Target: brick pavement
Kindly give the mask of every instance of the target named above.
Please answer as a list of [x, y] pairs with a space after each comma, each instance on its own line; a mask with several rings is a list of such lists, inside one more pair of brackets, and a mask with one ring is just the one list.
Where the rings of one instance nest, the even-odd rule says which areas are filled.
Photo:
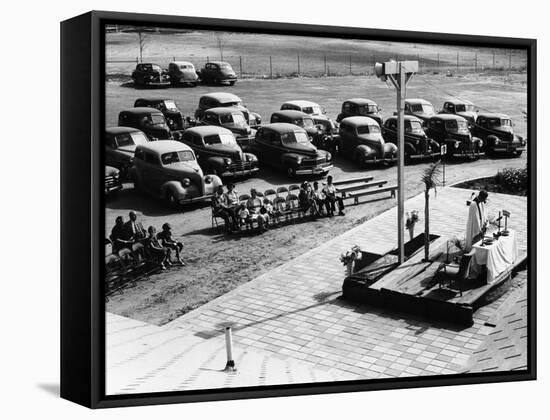
[[[338, 257], [353, 245], [359, 245], [363, 250], [383, 254], [396, 247], [396, 207], [309, 251], [217, 299], [161, 327], [150, 326], [110, 315], [107, 324], [107, 393], [158, 391], [320, 381], [381, 378], [465, 372], [474, 366], [473, 352], [487, 343], [487, 337], [494, 329], [484, 325], [487, 320], [497, 320], [509, 293], [475, 313], [474, 326], [465, 329], [446, 323], [432, 322], [406, 314], [343, 301], [339, 298], [345, 272]], [[465, 201], [471, 194], [465, 190], [448, 187], [439, 190], [431, 202], [431, 232], [444, 236], [463, 235], [467, 212]], [[489, 206], [495, 213], [504, 208], [513, 213], [509, 225], [518, 232], [518, 249], [526, 251], [526, 198], [491, 193]], [[228, 323], [233, 324], [238, 372], [229, 375], [220, 371], [225, 365], [222, 328]], [[420, 195], [406, 201], [406, 211], [417, 209], [423, 218], [424, 198]], [[423, 220], [417, 223], [416, 234], [423, 232]]]

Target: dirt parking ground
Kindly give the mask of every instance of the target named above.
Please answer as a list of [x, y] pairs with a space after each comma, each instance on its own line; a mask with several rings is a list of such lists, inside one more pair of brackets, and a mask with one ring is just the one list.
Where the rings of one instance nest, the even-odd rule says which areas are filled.
[[[159, 228], [166, 220], [172, 224], [174, 233], [184, 241], [187, 266], [183, 268], [172, 268], [113, 297], [107, 304], [107, 311], [154, 324], [161, 325], [291, 259], [385, 210], [395, 205], [395, 200], [383, 198], [346, 209], [346, 216], [304, 222], [272, 230], [257, 236], [226, 236], [211, 228], [211, 213], [209, 205], [187, 208], [182, 212], [169, 211], [162, 203], [134, 192], [132, 184], [126, 184], [124, 191], [106, 203], [106, 228], [109, 233], [118, 214], [126, 217], [130, 210], [136, 211], [145, 226], [153, 225]], [[266, 120], [284, 101], [292, 99], [308, 99], [319, 103], [325, 107], [329, 116], [335, 119], [344, 98], [363, 96], [376, 100], [383, 108], [386, 117], [392, 114], [394, 107], [394, 91], [374, 78], [365, 76], [310, 79], [248, 80], [239, 81], [234, 87], [213, 87], [181, 88], [155, 91], [139, 90], [124, 86], [119, 82], [108, 82], [106, 89], [107, 100], [106, 117], [107, 125], [116, 125], [116, 118], [121, 109], [132, 106], [137, 97], [164, 97], [176, 99], [185, 115], [192, 115], [201, 95], [211, 91], [227, 90], [240, 95], [250, 109], [260, 113]], [[525, 75], [497, 76], [472, 75], [467, 77], [455, 78], [419, 76], [414, 78], [408, 92], [408, 97], [422, 97], [431, 101], [438, 110], [449, 93], [471, 100], [480, 107], [509, 114], [515, 121], [517, 134], [526, 135], [526, 126], [521, 113], [526, 107]], [[446, 180], [448, 184], [475, 177], [492, 176], [501, 168], [525, 166], [526, 154], [519, 158], [482, 159], [474, 162], [454, 162], [446, 165]], [[337, 180], [368, 174], [393, 184], [397, 176], [395, 167], [377, 167], [364, 170], [337, 156], [331, 173]], [[294, 183], [283, 174], [263, 168], [257, 176], [237, 184], [237, 189], [241, 194], [253, 188], [263, 189]], [[423, 191], [419, 176], [427, 164], [406, 166], [406, 196], [411, 197]]]

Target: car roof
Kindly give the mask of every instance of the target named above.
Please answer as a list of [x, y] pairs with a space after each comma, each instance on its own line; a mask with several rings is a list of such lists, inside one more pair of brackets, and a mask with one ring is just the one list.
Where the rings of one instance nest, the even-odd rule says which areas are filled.
[[230, 63], [223, 61], [210, 61], [206, 64], [213, 64], [222, 65], [227, 64], [227, 65]]
[[140, 130], [132, 127], [120, 126], [116, 126], [118, 127], [107, 127], [105, 130], [106, 133], [112, 135], [116, 135], [133, 132], [140, 132]]
[[225, 92], [212, 92], [202, 96], [201, 99], [207, 97], [215, 99], [223, 103], [224, 102], [241, 102], [241, 98], [231, 93]]
[[488, 118], [493, 118], [510, 119], [510, 118], [507, 114], [499, 113], [480, 113], [482, 114], [478, 114], [478, 119], [479, 117]]
[[135, 102], [139, 101], [143, 101], [153, 103], [158, 103], [166, 101], [171, 101], [175, 102], [176, 101], [170, 98], [155, 97], [153, 98], [137, 98]]
[[431, 105], [432, 104], [428, 101], [424, 99], [418, 98], [409, 98], [405, 100], [405, 102], [412, 103], [429, 104]]
[[295, 110], [281, 110], [273, 113], [272, 116], [275, 115], [280, 115], [287, 118], [292, 119], [307, 117], [311, 118], [312, 117], [308, 114], [301, 111]]
[[474, 104], [470, 101], [457, 98], [453, 98], [445, 101], [446, 103], [459, 104], [473, 105]]
[[159, 66], [159, 67], [161, 66], [155, 63], [147, 62], [143, 62], [141, 63], [136, 64], [138, 65], [145, 66], [149, 65], [154, 66]]
[[211, 125], [207, 125], [203, 126], [198, 126], [189, 128], [184, 131], [198, 134], [202, 136], [212, 135], [219, 134], [231, 134], [233, 133], [229, 130], [223, 127], [216, 126]]
[[151, 113], [163, 115], [162, 114], [162, 112], [154, 108], [148, 107], [136, 107], [132, 108], [129, 108], [121, 111], [120, 113], [135, 114], [135, 115], [146, 114], [153, 114]]
[[169, 64], [175, 64], [179, 66], [184, 65], [193, 65], [194, 67], [193, 63], [192, 63], [188, 61], [174, 61]]
[[430, 119], [439, 119], [445, 121], [458, 120], [462, 120], [466, 121], [467, 120], [463, 117], [459, 115], [455, 114], [438, 114], [436, 115], [431, 117]]
[[294, 105], [300, 107], [307, 107], [318, 106], [320, 105], [316, 103], [311, 101], [305, 100], [291, 100], [293, 101], [288, 101], [283, 104], [284, 106], [285, 104]]
[[345, 102], [351, 102], [360, 105], [372, 104], [376, 105], [378, 104], [374, 101], [366, 98], [351, 98], [344, 101]]
[[377, 125], [378, 127], [378, 122], [375, 120], [369, 117], [363, 116], [351, 116], [353, 117], [348, 117], [343, 119], [340, 124], [349, 124], [354, 126], [363, 125]]
[[[413, 115], [404, 115], [404, 120], [411, 121], [416, 121], [422, 123], [422, 120], [417, 117]], [[390, 120], [394, 120], [397, 119], [397, 116], [393, 115], [386, 119], [386, 121]]]
[[210, 108], [204, 112], [207, 113], [212, 113], [225, 115], [226, 114], [240, 113], [238, 114], [245, 115], [238, 109], [240, 108], [232, 107], [215, 107], [214, 108]]
[[138, 147], [145, 151], [151, 152], [160, 155], [166, 153], [178, 151], [193, 151], [190, 147], [183, 143], [177, 141], [171, 140], [158, 140], [139, 145]]
[[261, 127], [267, 129], [274, 131], [278, 133], [283, 133], [293, 131], [291, 132], [299, 131], [304, 132], [306, 131], [302, 128], [296, 125], [288, 123], [273, 123], [269, 124], [266, 124]]

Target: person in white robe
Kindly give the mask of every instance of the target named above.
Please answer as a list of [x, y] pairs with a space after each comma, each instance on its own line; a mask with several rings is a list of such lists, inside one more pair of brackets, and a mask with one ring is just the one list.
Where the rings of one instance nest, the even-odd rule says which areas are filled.
[[466, 228], [465, 243], [464, 251], [467, 253], [471, 250], [473, 244], [482, 238], [487, 228], [488, 224], [486, 209], [488, 194], [485, 190], [481, 190], [475, 198], [470, 203]]

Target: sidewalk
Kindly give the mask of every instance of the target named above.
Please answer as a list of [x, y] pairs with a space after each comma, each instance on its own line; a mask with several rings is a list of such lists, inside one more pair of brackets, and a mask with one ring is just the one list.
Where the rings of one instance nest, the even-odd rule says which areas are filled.
[[[451, 324], [432, 322], [402, 313], [345, 302], [339, 298], [345, 271], [339, 260], [339, 255], [357, 244], [365, 251], [383, 254], [396, 247], [396, 207], [389, 210], [205, 305], [161, 327], [152, 326], [109, 314], [107, 320], [107, 394], [260, 385], [278, 383], [293, 383], [458, 373], [471, 368], [471, 356], [487, 339], [493, 328], [484, 325], [485, 321], [499, 319], [507, 295], [477, 312], [472, 328], [463, 329]], [[430, 198], [431, 232], [444, 236], [463, 235], [467, 211], [465, 203], [470, 191], [448, 187], [439, 190], [436, 197]], [[527, 241], [527, 198], [491, 193], [489, 206], [495, 213], [504, 208], [513, 214], [508, 224], [517, 232], [519, 250], [525, 250]], [[232, 323], [238, 372], [233, 374], [221, 373], [226, 363], [222, 327], [228, 323]], [[422, 220], [424, 201], [422, 194], [407, 201], [405, 207], [406, 211], [418, 209]], [[415, 234], [423, 232], [423, 220], [416, 224]]]

